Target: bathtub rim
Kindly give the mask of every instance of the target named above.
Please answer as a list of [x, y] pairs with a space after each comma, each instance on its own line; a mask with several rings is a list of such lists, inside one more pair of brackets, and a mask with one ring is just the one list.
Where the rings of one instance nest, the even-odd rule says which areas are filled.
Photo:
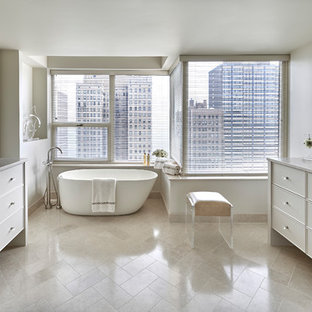
[[71, 181], [91, 181], [94, 179], [92, 178], [73, 178], [64, 176], [64, 175], [80, 171], [105, 171], [109, 170], [114, 171], [131, 171], [140, 172], [145, 171], [143, 172], [148, 172], [152, 175], [151, 176], [147, 178], [146, 177], [128, 178], [124, 179], [118, 178], [116, 178], [116, 181], [125, 182], [146, 181], [157, 179], [159, 175], [155, 172], [151, 170], [141, 169], [136, 169], [138, 168], [133, 169], [127, 168], [82, 168], [80, 169], [76, 169], [65, 171], [59, 174], [57, 178], [59, 180], [61, 179]]

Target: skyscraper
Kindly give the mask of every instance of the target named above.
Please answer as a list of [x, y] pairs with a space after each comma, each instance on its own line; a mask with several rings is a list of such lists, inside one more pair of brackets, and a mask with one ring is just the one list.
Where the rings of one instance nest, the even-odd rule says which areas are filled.
[[224, 159], [225, 163], [232, 167], [241, 167], [242, 163], [249, 162], [249, 166], [257, 167], [258, 162], [262, 166], [268, 156], [275, 156], [278, 154], [279, 112], [279, 96], [280, 92], [279, 79], [279, 64], [272, 62], [252, 62], [250, 63], [230, 62], [221, 64], [209, 72], [209, 106], [215, 108], [222, 109], [224, 113]]
[[189, 102], [188, 111], [188, 130], [189, 128], [188, 137], [188, 157], [191, 161], [192, 169], [200, 172], [201, 169], [207, 169], [207, 163], [209, 163], [210, 168], [219, 167], [222, 161], [224, 152], [223, 135], [223, 130], [224, 126], [223, 119], [223, 111], [220, 109], [210, 108], [206, 99], [202, 102], [195, 102], [192, 98]]
[[114, 119], [114, 130], [115, 136], [114, 145], [115, 151], [114, 156], [115, 154], [115, 160], [120, 161], [127, 159], [128, 155], [128, 147], [129, 149], [128, 142], [129, 142], [128, 135], [128, 126], [129, 128], [128, 119], [129, 110], [128, 107], [128, 101], [129, 95], [128, 90], [128, 86], [123, 79], [115, 81], [115, 96]]
[[[79, 83], [76, 83], [76, 121], [84, 123], [98, 123], [109, 122], [109, 99], [108, 78], [103, 80], [102, 76], [99, 80], [95, 75], [86, 75], [83, 82]], [[107, 158], [107, 129], [100, 127], [77, 127], [77, 155], [81, 158]]]
[[[68, 96], [63, 92], [59, 91], [56, 93], [56, 97], [57, 105], [55, 105], [53, 115], [56, 116], [55, 119], [57, 121], [63, 121], [68, 119]], [[68, 146], [69, 148], [68, 139], [68, 131], [71, 129], [67, 129], [62, 127], [57, 129], [57, 136], [59, 140], [56, 145], [59, 146], [64, 146], [63, 150], [64, 154], [69, 152]]]
[[152, 76], [128, 76], [128, 121], [129, 125], [128, 130], [128, 160], [133, 161], [142, 160], [143, 153], [151, 153], [152, 143], [152, 110], [151, 112], [152, 104]]
[[[143, 158], [143, 153], [151, 153], [152, 143], [152, 117], [151, 113], [152, 101], [152, 76], [130, 76], [117, 76], [115, 82], [114, 128], [114, 150], [115, 160], [120, 161], [141, 161]], [[76, 118], [77, 122], [88, 123], [101, 123], [110, 121], [109, 102], [109, 90], [105, 85], [94, 76], [85, 76], [84, 82], [76, 83]], [[77, 134], [77, 155], [81, 158], [103, 158], [103, 154], [107, 156], [107, 132], [106, 128], [100, 127], [78, 127]]]

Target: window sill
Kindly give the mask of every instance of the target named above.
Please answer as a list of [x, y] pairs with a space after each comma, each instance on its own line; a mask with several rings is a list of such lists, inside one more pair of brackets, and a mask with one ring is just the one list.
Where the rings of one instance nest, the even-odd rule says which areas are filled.
[[143, 164], [129, 163], [102, 163], [78, 163], [58, 162], [54, 162], [52, 166], [55, 167], [64, 167], [93, 168], [135, 168], [146, 169], [150, 169], [161, 170], [159, 169], [155, 169], [153, 164], [148, 166]]
[[253, 180], [268, 180], [268, 176], [266, 175], [256, 175], [252, 174], [246, 175], [238, 175], [240, 174], [234, 175], [221, 175], [192, 176], [174, 176], [166, 174], [165, 175], [169, 181], [177, 182], [190, 181], [194, 181], [203, 180], [201, 181], [208, 180], [241, 180], [239, 181], [246, 180], [248, 181]]

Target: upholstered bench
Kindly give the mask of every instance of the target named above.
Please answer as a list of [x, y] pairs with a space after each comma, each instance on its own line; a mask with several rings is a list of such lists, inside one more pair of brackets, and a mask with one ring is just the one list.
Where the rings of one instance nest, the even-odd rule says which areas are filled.
[[[191, 233], [191, 237], [190, 241], [191, 243], [191, 247], [194, 248], [195, 244], [195, 216], [207, 216], [212, 217], [216, 216], [219, 217], [219, 231], [231, 249], [233, 246], [233, 225], [232, 204], [219, 193], [215, 192], [191, 192], [187, 194], [187, 201], [185, 215], [185, 221], [187, 226], [188, 220], [188, 215], [191, 215], [192, 228]], [[230, 236], [229, 240], [226, 239], [221, 231], [220, 220], [221, 217], [226, 217], [230, 219]]]

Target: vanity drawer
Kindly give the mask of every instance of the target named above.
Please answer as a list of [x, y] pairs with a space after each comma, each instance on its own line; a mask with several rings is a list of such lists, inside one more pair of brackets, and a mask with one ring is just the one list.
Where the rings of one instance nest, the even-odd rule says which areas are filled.
[[13, 189], [19, 186], [23, 185], [23, 166], [21, 165], [17, 165], [19, 166], [12, 167], [8, 169], [1, 172], [0, 179], [0, 196], [1, 196]]
[[1, 250], [24, 229], [24, 209], [20, 209], [6, 219], [1, 223], [0, 224], [0, 250]]
[[307, 216], [306, 223], [307, 221], [306, 225], [312, 229], [312, 202], [308, 202], [307, 209]]
[[278, 164], [274, 164], [273, 169], [273, 183], [294, 192], [299, 194], [303, 196], [305, 196], [305, 172], [292, 168]]
[[9, 216], [24, 206], [23, 197], [23, 186], [21, 186], [16, 188], [10, 192], [5, 194], [4, 196], [0, 197], [0, 223], [4, 220]]
[[290, 215], [299, 221], [303, 223], [305, 222], [305, 200], [304, 198], [290, 192], [277, 186], [273, 185], [272, 192], [272, 196], [273, 206], [274, 208], [278, 208], [286, 213]]
[[308, 192], [307, 196], [311, 201], [312, 199], [312, 174], [310, 173], [308, 173], [308, 188], [307, 186]]
[[303, 251], [305, 251], [305, 226], [292, 218], [288, 216], [284, 213], [278, 210], [273, 208], [272, 211], [272, 228], [274, 229]]
[[308, 239], [307, 246], [307, 253], [311, 258], [312, 256], [312, 230], [308, 229], [307, 232], [307, 241]]

